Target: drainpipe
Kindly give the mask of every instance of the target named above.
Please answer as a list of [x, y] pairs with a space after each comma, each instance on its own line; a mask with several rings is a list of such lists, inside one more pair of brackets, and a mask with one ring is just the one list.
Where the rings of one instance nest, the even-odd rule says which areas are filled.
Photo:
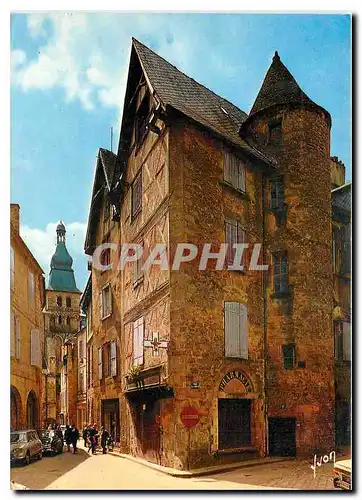
[[[266, 274], [268, 271], [263, 270], [262, 278], [263, 298], [263, 326], [264, 348], [264, 417], [265, 439], [265, 452], [267, 456], [269, 452], [268, 447], [268, 401], [267, 378], [268, 349], [267, 336], [267, 298], [266, 289], [267, 285]], [[265, 263], [265, 259], [266, 255], [265, 244], [266, 244], [265, 239], [265, 175], [266, 174], [262, 173], [262, 250], [263, 266]]]

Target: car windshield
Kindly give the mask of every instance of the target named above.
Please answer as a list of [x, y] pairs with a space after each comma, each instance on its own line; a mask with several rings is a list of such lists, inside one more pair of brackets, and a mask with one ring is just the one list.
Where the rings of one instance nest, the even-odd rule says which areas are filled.
[[24, 433], [11, 433], [11, 444], [19, 442], [26, 442], [26, 434]]

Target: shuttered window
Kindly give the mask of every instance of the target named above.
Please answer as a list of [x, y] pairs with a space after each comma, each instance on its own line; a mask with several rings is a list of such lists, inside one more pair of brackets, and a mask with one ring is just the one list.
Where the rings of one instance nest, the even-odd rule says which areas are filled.
[[103, 319], [107, 317], [112, 314], [112, 296], [111, 289], [110, 285], [107, 285], [107, 286], [103, 288], [100, 294], [99, 298], [100, 304], [99, 303], [100, 311], [100, 318]]
[[242, 160], [235, 155], [228, 151], [225, 151], [224, 160], [224, 180], [235, 188], [245, 193], [246, 189], [246, 171], [245, 166]]
[[[225, 241], [228, 245], [227, 249], [226, 262], [228, 267], [233, 266], [236, 249], [232, 245], [237, 244], [246, 243], [246, 234], [240, 222], [232, 219], [227, 219], [225, 222]], [[240, 264], [241, 265], [245, 266], [246, 260], [246, 250], [244, 250], [242, 256]], [[239, 261], [235, 264], [238, 265]]]
[[11, 356], [15, 356], [16, 349], [15, 328], [15, 314], [13, 310], [11, 312], [11, 340], [10, 345], [11, 353], [10, 351]]
[[98, 376], [100, 380], [103, 378], [103, 349], [104, 348], [100, 347], [98, 349]]
[[[17, 316], [15, 319], [15, 357], [18, 359], [20, 359], [20, 355], [21, 335], [21, 326], [20, 317]], [[40, 348], [39, 350], [39, 357], [40, 355]], [[40, 365], [40, 359], [39, 361], [39, 367]]]
[[39, 330], [35, 329], [31, 329], [31, 365], [40, 367], [40, 334]]
[[34, 307], [35, 303], [35, 288], [34, 275], [33, 273], [29, 271], [28, 274], [28, 285], [29, 301], [29, 305], [32, 307]]
[[225, 357], [248, 359], [248, 330], [247, 307], [243, 304], [236, 302], [225, 302], [224, 309], [224, 326], [225, 348]]
[[136, 217], [136, 216], [140, 211], [142, 207], [142, 170], [141, 170], [135, 179], [132, 185], [132, 206], [131, 208], [132, 218]]
[[351, 359], [351, 344], [350, 327], [350, 323], [344, 322], [343, 323], [343, 360], [350, 361]]
[[134, 365], [143, 365], [143, 351], [144, 329], [144, 318], [142, 317], [133, 323], [133, 361]]
[[10, 279], [11, 277], [11, 289], [14, 290], [15, 278], [15, 255], [14, 250], [11, 246], [10, 251], [10, 260], [11, 274]]
[[278, 253], [273, 255], [274, 269], [274, 288], [275, 294], [288, 293], [289, 289], [288, 280], [288, 264], [287, 255], [282, 253]]
[[270, 190], [271, 204], [271, 208], [274, 209], [281, 207], [281, 206], [284, 201], [284, 183], [282, 178], [278, 178], [270, 181]]
[[117, 375], [117, 344], [115, 340], [114, 340], [112, 341], [111, 342], [111, 376], [113, 377]]
[[284, 369], [292, 369], [294, 368], [296, 363], [295, 344], [288, 344], [282, 346], [283, 359], [283, 363]]

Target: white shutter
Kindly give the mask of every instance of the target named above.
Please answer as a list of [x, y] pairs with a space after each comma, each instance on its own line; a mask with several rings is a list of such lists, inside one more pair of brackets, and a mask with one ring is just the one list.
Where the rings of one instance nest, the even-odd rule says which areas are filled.
[[20, 359], [20, 352], [21, 334], [21, 327], [20, 318], [18, 317], [16, 317], [15, 322], [15, 354], [16, 358]]
[[244, 304], [239, 304], [240, 308], [240, 357], [244, 359], [248, 359], [248, 325], [247, 312], [247, 308]]
[[31, 365], [35, 365], [36, 361], [36, 354], [35, 337], [35, 330], [31, 330]]
[[103, 292], [101, 291], [99, 295], [99, 316], [102, 320], [103, 316]]
[[104, 348], [100, 347], [98, 349], [98, 374], [100, 381], [103, 377], [103, 349]]
[[224, 311], [224, 324], [225, 346], [225, 357], [239, 357], [240, 344], [239, 325], [239, 303], [235, 302], [225, 302]]
[[112, 297], [111, 288], [109, 285], [107, 290], [108, 294], [108, 303], [107, 314], [110, 315], [112, 314]]
[[11, 353], [10, 351], [11, 356], [16, 356], [16, 350], [15, 331], [15, 315], [13, 309], [11, 312], [11, 332], [10, 347]]
[[350, 327], [350, 323], [344, 322], [343, 323], [343, 359], [346, 360], [350, 361], [351, 359], [351, 344]]
[[111, 375], [112, 377], [117, 375], [117, 345], [115, 340], [111, 342]]
[[224, 324], [225, 346], [225, 357], [239, 358], [248, 359], [248, 337], [247, 332], [248, 328], [247, 313], [247, 307], [242, 304], [235, 302], [225, 302], [224, 311]]
[[144, 327], [144, 321], [143, 317], [137, 320], [134, 324], [133, 337], [134, 359], [134, 365], [143, 365], [143, 349]]

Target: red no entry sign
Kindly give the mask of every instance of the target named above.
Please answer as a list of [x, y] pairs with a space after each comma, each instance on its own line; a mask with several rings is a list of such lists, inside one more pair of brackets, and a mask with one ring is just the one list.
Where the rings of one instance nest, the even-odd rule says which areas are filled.
[[200, 414], [199, 414], [198, 410], [192, 407], [187, 407], [182, 410], [182, 411], [180, 415], [181, 420], [184, 426], [188, 428], [195, 426], [199, 422], [200, 418]]

